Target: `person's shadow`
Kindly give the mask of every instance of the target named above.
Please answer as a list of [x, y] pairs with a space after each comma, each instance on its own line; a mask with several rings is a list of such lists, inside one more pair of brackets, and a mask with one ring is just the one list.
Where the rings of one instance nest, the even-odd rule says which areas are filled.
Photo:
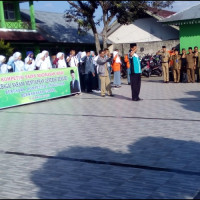
[[144, 137], [135, 143], [129, 146], [126, 152], [111, 151], [110, 149], [97, 147], [72, 147], [60, 152], [55, 156], [50, 157], [41, 156], [39, 157], [48, 158], [41, 168], [32, 172], [31, 178], [33, 182], [39, 189], [38, 198], [43, 199], [104, 199], [167, 199], [171, 198], [177, 199], [192, 198], [196, 196], [200, 189], [200, 171], [199, 167], [200, 161], [199, 157], [200, 151], [200, 145], [198, 142], [190, 141], [176, 140], [159, 137]]
[[186, 94], [192, 96], [189, 98], [184, 98], [176, 99], [177, 102], [181, 103], [182, 107], [187, 110], [196, 112], [200, 112], [200, 91], [188, 91], [190, 92], [186, 92]]

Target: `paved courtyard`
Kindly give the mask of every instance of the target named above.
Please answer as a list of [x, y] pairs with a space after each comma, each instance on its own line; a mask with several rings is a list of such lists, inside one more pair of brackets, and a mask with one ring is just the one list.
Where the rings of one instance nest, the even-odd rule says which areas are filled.
[[130, 86], [125, 84], [119, 89], [112, 90], [116, 97], [101, 98], [98, 94], [86, 94], [74, 96], [23, 106], [0, 110], [0, 198], [15, 199], [95, 199], [118, 199], [150, 199], [186, 199], [199, 198], [200, 186], [200, 83], [164, 84], [156, 77], [142, 79], [141, 96], [144, 100], [140, 102], [132, 102]]

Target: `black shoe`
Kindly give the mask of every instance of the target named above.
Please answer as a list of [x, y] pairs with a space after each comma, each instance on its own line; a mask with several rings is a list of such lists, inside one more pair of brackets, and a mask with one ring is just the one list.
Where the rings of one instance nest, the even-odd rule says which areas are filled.
[[114, 95], [112, 94], [107, 96], [114, 97]]
[[101, 95], [101, 97], [105, 97], [105, 95]]
[[132, 101], [140, 101], [144, 99], [139, 98], [135, 98], [137, 99], [132, 99]]

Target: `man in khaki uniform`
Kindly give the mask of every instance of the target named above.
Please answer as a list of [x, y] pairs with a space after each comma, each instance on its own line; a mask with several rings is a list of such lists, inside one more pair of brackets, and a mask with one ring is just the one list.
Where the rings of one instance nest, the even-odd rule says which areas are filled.
[[181, 62], [181, 55], [179, 55], [178, 49], [175, 49], [175, 55], [173, 55], [170, 57], [170, 61], [173, 61], [173, 66], [172, 64], [173, 69], [174, 83], [178, 83], [180, 82], [180, 78]]
[[166, 50], [166, 46], [162, 46], [162, 50], [158, 51], [157, 54], [157, 55], [161, 55], [162, 66], [164, 81], [164, 83], [169, 83], [169, 65], [170, 55]]
[[196, 59], [192, 51], [192, 47], [189, 47], [188, 50], [189, 52], [186, 56], [187, 69], [188, 83], [192, 82], [193, 84], [195, 81], [195, 75], [196, 63]]

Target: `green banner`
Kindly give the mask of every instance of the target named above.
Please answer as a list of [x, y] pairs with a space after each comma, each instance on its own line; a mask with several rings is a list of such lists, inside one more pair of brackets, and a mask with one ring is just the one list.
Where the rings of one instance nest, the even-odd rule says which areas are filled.
[[0, 109], [14, 106], [26, 104], [46, 100], [66, 96], [77, 93], [81, 92], [80, 87], [80, 83], [78, 69], [77, 67], [70, 67], [68, 68], [60, 69], [56, 69], [41, 71], [34, 71], [28, 72], [14, 73], [0, 74]]

